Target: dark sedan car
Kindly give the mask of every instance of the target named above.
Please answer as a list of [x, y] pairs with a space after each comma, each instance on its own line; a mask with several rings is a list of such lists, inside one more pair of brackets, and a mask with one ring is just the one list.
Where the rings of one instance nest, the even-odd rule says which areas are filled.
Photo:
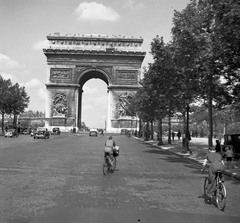
[[52, 129], [52, 133], [50, 134], [55, 135], [60, 135], [61, 133], [60, 128], [56, 127]]
[[46, 129], [48, 128], [40, 127], [42, 128], [38, 128], [37, 131], [34, 136], [34, 139], [39, 138], [37, 139], [41, 138], [44, 138], [45, 139], [50, 137], [50, 132]]

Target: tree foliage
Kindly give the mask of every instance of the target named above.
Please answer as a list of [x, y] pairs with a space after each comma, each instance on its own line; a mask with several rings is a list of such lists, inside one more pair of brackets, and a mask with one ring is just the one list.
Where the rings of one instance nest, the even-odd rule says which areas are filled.
[[24, 109], [27, 108], [29, 101], [30, 97], [28, 96], [26, 92], [25, 87], [20, 87], [18, 83], [12, 85], [11, 79], [5, 80], [0, 76], [0, 112], [2, 116], [2, 131], [4, 131], [4, 114], [13, 115], [14, 118], [13, 125], [15, 128], [17, 125], [17, 116], [24, 112]]
[[[240, 46], [239, 42], [240, 36], [240, 1], [236, 0], [191, 0], [186, 8], [181, 11], [175, 11], [173, 19], [172, 36], [172, 41], [166, 44], [164, 43], [163, 38], [155, 37], [151, 44], [151, 53], [153, 56], [153, 62], [145, 73], [142, 83], [142, 87], [136, 95], [134, 100], [137, 101], [138, 114], [146, 120], [156, 119], [159, 115], [177, 111], [184, 113], [186, 105], [192, 102], [201, 101], [208, 108], [209, 138], [213, 137], [213, 116], [216, 121], [216, 110], [223, 110], [229, 106], [236, 111], [240, 111], [240, 83]], [[210, 140], [209, 145], [213, 144]]]

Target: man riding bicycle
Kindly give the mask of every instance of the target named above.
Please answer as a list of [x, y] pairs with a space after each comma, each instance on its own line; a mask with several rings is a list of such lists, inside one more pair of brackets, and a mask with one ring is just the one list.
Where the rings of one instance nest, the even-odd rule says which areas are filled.
[[[112, 136], [109, 136], [108, 140], [105, 142], [104, 155], [105, 160], [108, 155], [112, 158], [113, 155], [113, 151], [116, 145], [115, 141], [114, 141]], [[112, 159], [111, 158], [110, 162], [112, 166]]]
[[223, 162], [221, 154], [217, 153], [214, 147], [210, 147], [209, 149], [209, 153], [207, 153], [205, 159], [203, 163], [203, 167], [201, 171], [203, 171], [204, 170], [207, 163], [208, 161], [210, 165], [208, 173], [209, 173], [208, 178], [209, 183], [208, 185], [207, 192], [210, 196], [213, 192], [215, 187], [214, 183], [215, 173], [218, 171], [223, 171], [225, 168], [224, 162]]

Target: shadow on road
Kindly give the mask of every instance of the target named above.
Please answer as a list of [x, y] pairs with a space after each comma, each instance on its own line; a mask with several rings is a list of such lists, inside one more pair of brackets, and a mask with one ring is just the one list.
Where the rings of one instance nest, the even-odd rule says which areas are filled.
[[[159, 158], [159, 159], [164, 160], [171, 163], [181, 163], [186, 167], [193, 169], [192, 173], [195, 174], [201, 174], [200, 170], [201, 168], [201, 164], [187, 158], [176, 155], [169, 151], [152, 149], [150, 150], [145, 150], [142, 152], [147, 153], [156, 154], [160, 155]], [[236, 185], [240, 185], [240, 181], [239, 181], [227, 176], [225, 176], [224, 179], [232, 184]], [[206, 174], [203, 174], [202, 176], [203, 180], [206, 176]], [[146, 146], [149, 148], [153, 148], [153, 146], [149, 145]], [[160, 156], [164, 156], [165, 157], [160, 157]]]

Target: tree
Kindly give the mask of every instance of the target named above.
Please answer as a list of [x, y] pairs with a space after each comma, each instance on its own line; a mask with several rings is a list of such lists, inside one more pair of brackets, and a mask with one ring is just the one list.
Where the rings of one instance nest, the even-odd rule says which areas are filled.
[[228, 0], [230, 1], [222, 0], [209, 0], [205, 2], [211, 6], [214, 18], [214, 23], [215, 23], [213, 36], [214, 40], [213, 45], [213, 49], [217, 59], [216, 64], [218, 69], [222, 74], [227, 82], [226, 81], [226, 85], [231, 88], [235, 88], [235, 83], [239, 82], [240, 78], [239, 74], [240, 62], [240, 46], [239, 42], [240, 36], [240, 1], [236, 0]]
[[6, 80], [3, 79], [0, 74], [0, 112], [2, 116], [2, 123], [1, 127], [3, 132], [4, 130], [4, 118], [5, 114], [9, 114], [10, 110], [10, 106], [9, 102], [10, 98], [10, 88], [12, 85], [11, 81], [10, 79]]
[[173, 34], [173, 41], [178, 51], [178, 65], [180, 68], [184, 65], [185, 66], [184, 71], [190, 72], [190, 76], [185, 74], [185, 81], [187, 85], [196, 87], [196, 96], [200, 97], [205, 100], [209, 115], [209, 145], [212, 146], [213, 128], [213, 120], [212, 118], [213, 114], [212, 110], [214, 105], [221, 106], [231, 103], [231, 97], [227, 88], [221, 82], [221, 73], [219, 69], [219, 56], [216, 52], [215, 47], [215, 42], [218, 42], [216, 32], [217, 27], [216, 18], [216, 13], [211, 0], [200, 0], [202, 1], [192, 0], [182, 12], [175, 12], [174, 19], [174, 26], [172, 30]]
[[17, 83], [11, 87], [10, 88], [10, 99], [9, 103], [10, 105], [10, 113], [13, 114], [14, 119], [13, 120], [13, 127], [16, 128], [17, 126], [17, 116], [24, 112], [24, 111], [26, 107], [27, 109], [30, 98], [27, 94], [25, 90], [25, 87], [20, 87], [18, 83]]

